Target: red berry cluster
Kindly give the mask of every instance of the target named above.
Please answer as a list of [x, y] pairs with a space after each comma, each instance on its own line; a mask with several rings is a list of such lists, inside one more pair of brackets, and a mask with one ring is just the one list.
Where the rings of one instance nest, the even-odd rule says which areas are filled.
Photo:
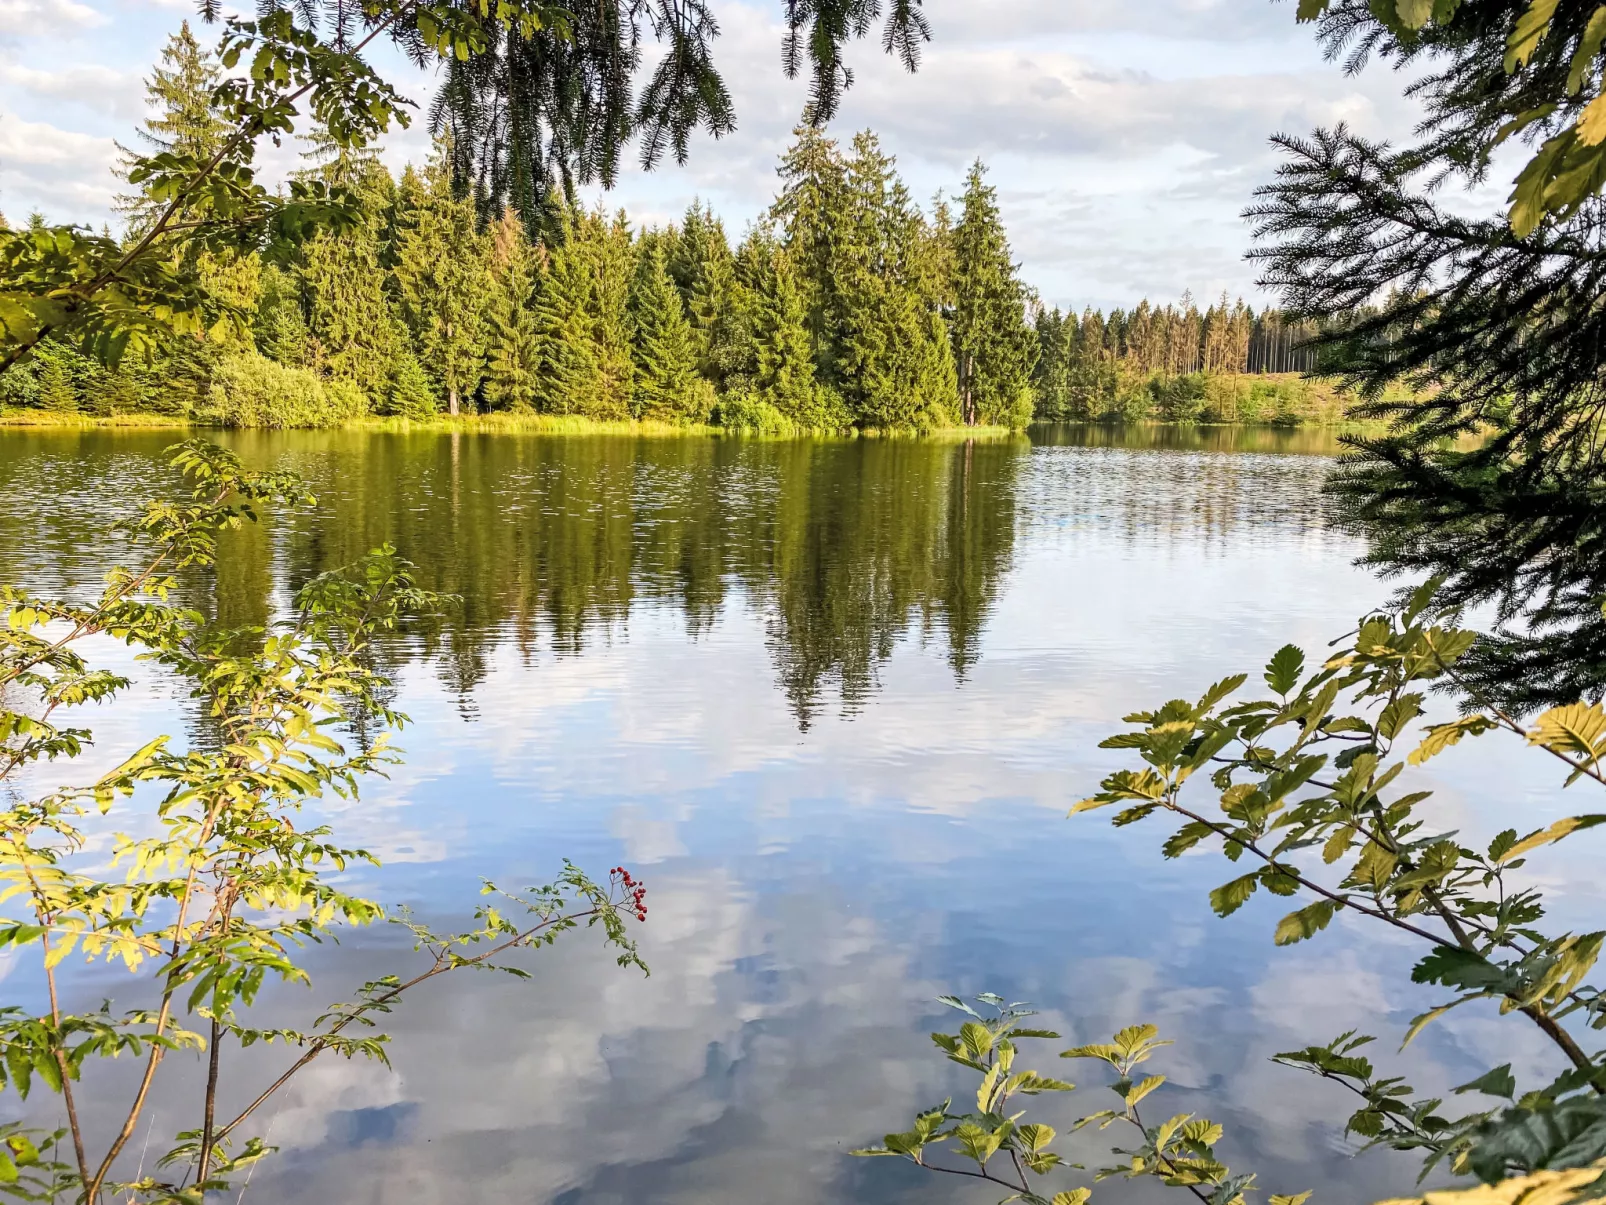
[[621, 866], [613, 868], [610, 872], [610, 876], [618, 879], [625, 890], [629, 892], [632, 910], [639, 921], [645, 921], [647, 917], [647, 908], [645, 904], [646, 886], [632, 876], [628, 870]]

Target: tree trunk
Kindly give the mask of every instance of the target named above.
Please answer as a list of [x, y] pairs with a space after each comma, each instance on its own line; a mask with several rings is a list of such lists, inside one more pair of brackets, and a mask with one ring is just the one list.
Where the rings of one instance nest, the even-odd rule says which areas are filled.
[[448, 411], [451, 416], [457, 416], [460, 412], [459, 392], [454, 384], [448, 388]]

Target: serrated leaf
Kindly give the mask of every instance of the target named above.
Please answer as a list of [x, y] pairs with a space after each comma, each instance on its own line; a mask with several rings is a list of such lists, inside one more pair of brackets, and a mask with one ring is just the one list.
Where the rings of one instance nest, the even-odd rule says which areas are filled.
[[1493, 719], [1482, 715], [1471, 715], [1443, 724], [1433, 726], [1428, 729], [1418, 747], [1410, 753], [1407, 760], [1411, 765], [1419, 765], [1459, 742], [1465, 736], [1476, 736], [1496, 728], [1497, 724]]
[[1267, 664], [1264, 676], [1265, 680], [1272, 691], [1280, 695], [1287, 695], [1297, 684], [1304, 667], [1305, 655], [1296, 645], [1288, 644], [1278, 650]]
[[1547, 31], [1559, 0], [1530, 0], [1529, 6], [1520, 16], [1508, 38], [1504, 66], [1508, 73], [1514, 72], [1527, 63]]
[[1226, 917], [1238, 910], [1254, 893], [1260, 882], [1260, 873], [1256, 871], [1237, 878], [1211, 891], [1208, 896], [1212, 909], [1219, 917]]
[[1537, 848], [1562, 840], [1573, 833], [1595, 827], [1606, 822], [1606, 814], [1587, 814], [1563, 819], [1518, 841], [1505, 850], [1495, 860], [1500, 864], [1505, 864]]
[[1334, 902], [1327, 900], [1320, 900], [1285, 916], [1277, 925], [1274, 935], [1274, 944], [1281, 946], [1290, 945], [1309, 938], [1327, 927], [1336, 909]]
[[1479, 1078], [1454, 1088], [1456, 1095], [1471, 1092], [1510, 1099], [1515, 1098], [1516, 1082], [1511, 1070], [1511, 1064], [1507, 1063], [1492, 1069]]

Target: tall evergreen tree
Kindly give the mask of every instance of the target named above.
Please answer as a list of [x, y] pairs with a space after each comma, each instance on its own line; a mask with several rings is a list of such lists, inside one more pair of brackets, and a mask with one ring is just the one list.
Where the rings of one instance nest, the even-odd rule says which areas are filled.
[[634, 414], [638, 417], [672, 421], [703, 421], [712, 392], [696, 372], [697, 357], [693, 330], [686, 319], [680, 294], [668, 272], [663, 245], [653, 241], [640, 257], [630, 301], [635, 353]]
[[335, 158], [316, 170], [323, 177], [338, 179], [353, 171], [361, 173], [349, 182], [360, 204], [361, 216], [355, 226], [339, 233], [322, 232], [303, 245], [301, 273], [311, 340], [310, 362], [334, 377], [355, 383], [375, 406], [387, 393], [406, 332], [386, 295], [380, 234], [394, 195], [394, 182], [379, 163], [348, 162]]
[[859, 424], [876, 427], [926, 427], [941, 424], [952, 409], [956, 391], [951, 351], [923, 255], [929, 253], [925, 223], [873, 134], [858, 134], [846, 168], [846, 202], [838, 239], [835, 297], [840, 307], [838, 339], [833, 359], [844, 398]]
[[794, 140], [778, 168], [783, 187], [769, 211], [784, 233], [784, 243], [798, 272], [817, 366], [824, 380], [837, 380], [835, 356], [844, 306], [839, 290], [836, 268], [840, 262], [843, 225], [849, 216], [846, 167], [838, 146], [815, 127], [805, 124], [794, 130]]
[[529, 243], [524, 226], [515, 211], [508, 207], [490, 229], [490, 296], [487, 308], [485, 397], [495, 409], [530, 410], [536, 405], [536, 375], [539, 370], [540, 340], [534, 305], [537, 266], [535, 249]]
[[774, 406], [785, 417], [803, 428], [838, 428], [848, 424], [848, 415], [834, 394], [817, 383], [803, 295], [787, 253], [775, 247], [765, 288], [757, 294], [753, 323], [754, 345], [754, 386], [760, 399]]
[[393, 274], [401, 301], [402, 315], [410, 330], [419, 360], [446, 398], [448, 413], [458, 415], [464, 400], [476, 392], [485, 370], [485, 311], [489, 298], [488, 248], [476, 227], [476, 216], [472, 200], [455, 198], [442, 148], [422, 175], [407, 167], [398, 190]]
[[1035, 351], [1033, 333], [1026, 323], [1026, 290], [1017, 277], [997, 203], [996, 190], [984, 182], [985, 166], [977, 159], [967, 176], [961, 219], [952, 232], [952, 312], [950, 324], [962, 417], [965, 423], [1008, 421], [1030, 405], [1029, 386]]
[[[196, 41], [186, 20], [176, 34], [170, 35], [155, 68], [145, 82], [146, 103], [153, 113], [136, 133], [146, 149], [138, 151], [120, 146], [119, 173], [124, 179], [135, 158], [143, 154], [167, 152], [204, 161], [219, 152], [232, 129], [219, 115], [211, 97], [223, 77], [218, 59]], [[127, 216], [131, 229], [142, 229], [166, 203], [154, 201], [141, 190], [117, 196], [117, 210]]]
[[559, 235], [546, 250], [538, 276], [534, 311], [538, 356], [534, 382], [535, 400], [540, 411], [558, 414], [585, 414], [597, 411], [596, 400], [603, 395], [602, 374], [591, 302], [593, 287], [591, 267], [578, 216], [571, 208], [564, 206], [554, 209]]

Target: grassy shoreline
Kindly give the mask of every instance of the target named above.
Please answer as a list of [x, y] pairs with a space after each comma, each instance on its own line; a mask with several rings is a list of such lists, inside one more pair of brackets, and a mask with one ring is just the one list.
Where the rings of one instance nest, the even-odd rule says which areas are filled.
[[[650, 420], [600, 420], [570, 415], [491, 413], [414, 419], [374, 416], [348, 420], [324, 430], [405, 434], [437, 432], [605, 435], [663, 438], [695, 436], [776, 439], [810, 438], [962, 440], [1019, 438], [1024, 432], [1001, 426], [951, 427], [926, 430], [872, 429], [840, 431], [806, 430], [787, 433], [760, 433], [705, 424], [682, 425]], [[0, 409], [0, 429], [137, 429], [268, 430], [272, 428], [226, 428], [169, 415], [134, 413], [104, 416], [32, 409]], [[1221, 429], [1319, 431], [1340, 435], [1374, 433], [1381, 425], [1344, 419], [1333, 422], [1282, 423], [1259, 421], [1212, 422], [1159, 420], [1055, 422], [1034, 423], [1034, 426], [1069, 426], [1111, 428]]]
[[[618, 435], [652, 438], [699, 436], [777, 439], [803, 438], [952, 439], [1007, 439], [1020, 433], [1003, 426], [941, 428], [928, 431], [881, 430], [841, 431], [805, 430], [786, 433], [762, 433], [703, 424], [674, 424], [651, 420], [602, 420], [570, 415], [490, 413], [453, 416], [440, 415], [425, 419], [373, 416], [347, 420], [331, 427], [307, 429], [409, 434], [435, 432]], [[227, 428], [175, 416], [132, 413], [106, 416], [27, 409], [0, 410], [0, 429], [11, 428], [80, 430], [101, 428], [228, 430], [266, 430], [272, 428]]]

